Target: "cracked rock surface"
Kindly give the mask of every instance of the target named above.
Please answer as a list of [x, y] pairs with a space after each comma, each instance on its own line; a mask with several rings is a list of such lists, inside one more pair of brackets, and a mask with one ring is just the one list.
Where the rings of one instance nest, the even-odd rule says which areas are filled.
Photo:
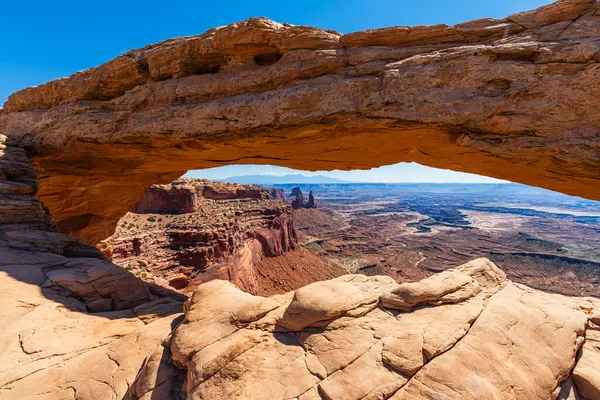
[[590, 298], [573, 298], [541, 292], [506, 280], [505, 274], [487, 259], [478, 259], [419, 282], [398, 285], [391, 278], [350, 275], [311, 284], [294, 292], [265, 298], [242, 293], [229, 282], [215, 281], [203, 284], [186, 305], [185, 318], [173, 334], [169, 347], [176, 364], [187, 369], [187, 391], [191, 399], [377, 399], [525, 399], [576, 398], [597, 399], [600, 378], [597, 316], [600, 301]]
[[51, 211], [60, 232], [82, 237], [87, 244], [95, 244], [111, 235], [119, 218], [128, 211], [152, 183], [169, 183], [190, 169], [200, 169], [235, 163], [273, 164], [300, 169], [364, 169], [404, 161], [501, 178], [600, 200], [600, 142], [597, 135], [600, 124], [600, 64], [600, 0], [561, 0], [540, 8], [499, 19], [482, 19], [451, 26], [444, 25], [386, 28], [345, 34], [309, 27], [281, 24], [261, 17], [212, 29], [201, 35], [172, 39], [131, 51], [97, 67], [11, 95], [0, 113], [0, 132], [27, 147], [40, 177], [38, 196]]

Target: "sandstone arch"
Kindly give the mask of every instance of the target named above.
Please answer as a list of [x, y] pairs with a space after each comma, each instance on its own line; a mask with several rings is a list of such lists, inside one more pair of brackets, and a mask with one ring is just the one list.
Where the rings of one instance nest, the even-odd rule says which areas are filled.
[[287, 25], [260, 18], [210, 30], [198, 36], [173, 39], [130, 52], [96, 68], [11, 95], [0, 115], [0, 132], [26, 146], [40, 179], [39, 197], [49, 207], [61, 231], [81, 237], [92, 245], [110, 234], [117, 220], [152, 183], [168, 182], [188, 170], [237, 163], [266, 163], [305, 169], [336, 169], [366, 168], [410, 160], [427, 165], [481, 174], [539, 186], [593, 199], [600, 199], [600, 56], [600, 2], [592, 0], [563, 0], [533, 11], [516, 14], [501, 20], [483, 19], [453, 26], [397, 27], [341, 35], [337, 32]]

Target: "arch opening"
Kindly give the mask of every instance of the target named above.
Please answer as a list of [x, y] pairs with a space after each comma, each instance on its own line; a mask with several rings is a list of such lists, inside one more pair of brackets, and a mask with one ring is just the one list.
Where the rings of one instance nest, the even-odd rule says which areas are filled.
[[58, 223], [85, 215], [88, 224], [63, 232], [82, 237], [88, 244], [95, 244], [112, 234], [118, 220], [139, 198], [150, 184], [170, 182], [191, 169], [200, 169], [235, 164], [256, 164], [265, 163], [298, 169], [329, 170], [367, 169], [402, 162], [417, 162], [423, 165], [482, 175], [551, 189], [568, 194], [594, 199], [600, 198], [600, 187], [597, 183], [597, 176], [592, 176], [597, 167], [588, 160], [579, 160], [573, 163], [560, 160], [552, 154], [540, 155], [538, 145], [509, 152], [513, 145], [502, 146], [512, 141], [519, 142], [529, 139], [521, 137], [488, 140], [485, 134], [454, 134], [445, 129], [426, 127], [404, 127], [344, 128], [331, 121], [325, 121], [323, 125], [313, 125], [255, 132], [247, 136], [234, 133], [223, 134], [209, 142], [196, 139], [176, 140], [176, 144], [154, 139], [137, 139], [131, 143], [69, 142], [69, 152], [55, 152], [31, 158], [39, 174], [39, 197], [48, 207]]
[[254, 294], [267, 295], [286, 292], [311, 282], [344, 274], [387, 275], [399, 282], [416, 281], [480, 257], [492, 260], [514, 281], [539, 289], [577, 296], [600, 296], [597, 287], [589, 282], [600, 282], [600, 203], [530, 186], [418, 165], [401, 163], [368, 170], [310, 172], [267, 165], [233, 165], [189, 172], [169, 184], [151, 186], [125, 216], [120, 219], [114, 235], [102, 245], [112, 250], [112, 260], [141, 278], [186, 293], [192, 293], [201, 283], [214, 279], [225, 279]]

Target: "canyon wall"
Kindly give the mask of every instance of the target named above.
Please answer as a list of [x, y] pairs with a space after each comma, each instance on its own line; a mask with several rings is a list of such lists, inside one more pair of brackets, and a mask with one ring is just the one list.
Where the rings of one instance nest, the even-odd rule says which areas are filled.
[[273, 188], [265, 189], [255, 185], [244, 185], [221, 182], [213, 182], [208, 180], [184, 178], [165, 185], [151, 185], [130, 211], [134, 213], [156, 213], [179, 214], [196, 212], [200, 207], [198, 203], [201, 199], [221, 200], [251, 198], [260, 200], [277, 199], [282, 200], [280, 189]]
[[404, 161], [485, 175], [538, 186], [593, 199], [600, 199], [600, 142], [598, 138], [600, 104], [595, 98], [600, 89], [600, 2], [593, 0], [563, 0], [501, 19], [482, 19], [449, 26], [394, 27], [343, 34], [333, 31], [278, 23], [261, 17], [213, 29], [201, 35], [172, 39], [128, 52], [100, 66], [11, 95], [0, 113], [0, 132], [16, 140], [27, 149], [40, 178], [38, 196], [49, 207], [60, 231], [82, 237], [86, 243], [95, 244], [112, 234], [119, 219], [131, 208], [151, 184], [170, 182], [188, 170], [238, 163], [272, 164], [302, 169], [343, 169], [369, 168]]
[[278, 195], [278, 191], [251, 185], [243, 185], [192, 179], [181, 179], [166, 185], [152, 185], [127, 215], [121, 219], [114, 235], [106, 243], [114, 261], [134, 272], [164, 286], [191, 293], [201, 283], [215, 279], [229, 280], [242, 289], [252, 292], [261, 291], [257, 269], [263, 257], [278, 257], [298, 247], [289, 204], [285, 201], [271, 199], [271, 193]]

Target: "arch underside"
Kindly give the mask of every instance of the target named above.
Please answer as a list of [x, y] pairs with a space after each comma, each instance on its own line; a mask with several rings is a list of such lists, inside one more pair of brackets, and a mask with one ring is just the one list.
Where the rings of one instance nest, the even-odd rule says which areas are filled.
[[313, 28], [283, 25], [264, 19], [254, 19], [189, 38], [180, 38], [147, 47], [71, 77], [19, 92], [10, 97], [0, 117], [0, 131], [26, 146], [39, 176], [39, 198], [48, 206], [61, 231], [82, 237], [92, 245], [111, 234], [118, 219], [134, 204], [150, 184], [171, 181], [189, 170], [232, 164], [269, 164], [309, 170], [361, 169], [412, 161], [425, 165], [490, 176], [600, 200], [600, 7], [599, 2], [567, 0], [501, 20], [481, 20], [454, 26], [400, 27], [342, 35]]

